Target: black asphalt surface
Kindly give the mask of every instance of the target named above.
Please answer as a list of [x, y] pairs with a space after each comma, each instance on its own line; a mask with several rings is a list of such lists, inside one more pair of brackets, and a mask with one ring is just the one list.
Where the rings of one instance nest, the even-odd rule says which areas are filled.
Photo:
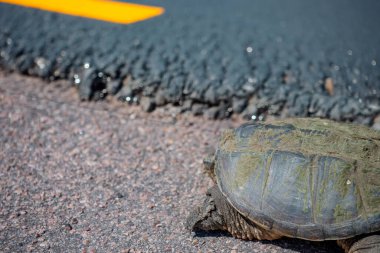
[[338, 0], [330, 1], [274, 0], [258, 1], [246, 0], [226, 1], [177, 0], [173, 1], [138, 1], [142, 3], [164, 7], [166, 11], [162, 16], [131, 25], [119, 25], [8, 5], [0, 3], [0, 66], [4, 69], [42, 77], [46, 79], [72, 79], [78, 86], [82, 99], [99, 99], [111, 93], [130, 103], [142, 103], [145, 110], [150, 111], [156, 107], [169, 103], [182, 106], [183, 110], [190, 110], [195, 114], [205, 114], [211, 118], [222, 118], [234, 113], [241, 113], [249, 118], [261, 118], [269, 114], [285, 116], [316, 116], [355, 121], [369, 124], [380, 112], [380, 14], [380, 2], [376, 0], [352, 1]]

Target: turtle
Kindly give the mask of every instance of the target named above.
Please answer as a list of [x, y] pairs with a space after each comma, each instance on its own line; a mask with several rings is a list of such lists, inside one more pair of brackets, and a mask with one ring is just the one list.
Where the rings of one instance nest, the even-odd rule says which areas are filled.
[[246, 240], [274, 240], [282, 237], [295, 238], [313, 241], [336, 240], [338, 244], [345, 252], [380, 253], [380, 131], [351, 123], [342, 123], [327, 119], [315, 118], [290, 118], [261, 122], [247, 122], [235, 129], [230, 129], [222, 132], [216, 152], [204, 160], [204, 168], [215, 184], [207, 191], [204, 203], [191, 211], [184, 225], [192, 231], [203, 230], [224, 230], [229, 232], [233, 237]]

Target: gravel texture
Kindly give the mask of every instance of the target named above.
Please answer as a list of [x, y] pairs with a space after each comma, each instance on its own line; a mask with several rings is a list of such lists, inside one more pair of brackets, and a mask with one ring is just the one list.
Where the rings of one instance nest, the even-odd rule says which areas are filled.
[[239, 113], [248, 118], [262, 117], [268, 115], [297, 116], [318, 116], [341, 120], [353, 120], [369, 124], [380, 111], [380, 35], [378, 27], [380, 23], [380, 2], [376, 0], [353, 1], [337, 0], [312, 2], [300, 0], [280, 1], [276, 0], [258, 1], [249, 0], [223, 1], [180, 0], [172, 1], [155, 0], [137, 2], [162, 6], [167, 10], [162, 16], [132, 25], [124, 26], [0, 4], [0, 65], [7, 69], [48, 79], [70, 79], [78, 84], [80, 97], [84, 99], [101, 99], [110, 93], [124, 101], [130, 102], [142, 100], [146, 111], [152, 111], [157, 107], [167, 104], [181, 105], [184, 111], [192, 111], [195, 115], [204, 114], [210, 118], [228, 118], [232, 112]]
[[161, 107], [151, 114], [145, 113], [135, 106], [126, 106], [107, 98], [107, 102], [88, 103], [79, 101], [76, 90], [64, 80], [47, 84], [37, 79], [21, 77], [15, 74], [5, 75], [0, 73], [0, 176], [0, 252], [232, 252], [340, 252], [333, 242], [317, 243], [286, 239], [272, 242], [244, 241], [235, 239], [224, 233], [191, 233], [185, 229], [183, 224], [191, 209], [202, 201], [204, 193], [212, 183], [202, 172], [202, 159], [214, 146], [221, 129], [238, 125], [242, 120], [213, 121], [180, 113], [180, 107]]

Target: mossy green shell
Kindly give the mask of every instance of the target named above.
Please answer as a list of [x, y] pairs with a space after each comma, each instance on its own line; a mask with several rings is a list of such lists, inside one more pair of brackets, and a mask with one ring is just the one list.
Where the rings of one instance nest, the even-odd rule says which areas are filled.
[[300, 118], [266, 123], [247, 123], [236, 129], [225, 132], [222, 136], [216, 155], [215, 172], [219, 188], [233, 206], [243, 215], [264, 228], [274, 230], [286, 236], [312, 240], [342, 239], [369, 232], [380, 231], [380, 132], [363, 126], [339, 123], [328, 120], [308, 118]]

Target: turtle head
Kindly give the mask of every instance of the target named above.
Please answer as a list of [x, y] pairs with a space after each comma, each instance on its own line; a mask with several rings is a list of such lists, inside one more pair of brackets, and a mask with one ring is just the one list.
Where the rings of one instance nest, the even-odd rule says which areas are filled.
[[225, 230], [232, 234], [235, 238], [254, 240], [252, 239], [267, 240], [272, 240], [280, 238], [282, 235], [272, 230], [267, 230], [262, 228], [239, 213], [228, 201], [219, 189], [217, 184], [208, 190], [205, 200], [202, 205], [194, 210], [189, 216], [185, 224], [187, 229], [196, 231], [201, 230], [209, 231], [212, 230]]
[[212, 195], [211, 188], [207, 193], [206, 198], [202, 205], [193, 210], [188, 217], [185, 225], [187, 229], [192, 230], [207, 230], [205, 231], [214, 230], [223, 230], [224, 226], [224, 221], [223, 216], [219, 213], [215, 203], [215, 201]]

